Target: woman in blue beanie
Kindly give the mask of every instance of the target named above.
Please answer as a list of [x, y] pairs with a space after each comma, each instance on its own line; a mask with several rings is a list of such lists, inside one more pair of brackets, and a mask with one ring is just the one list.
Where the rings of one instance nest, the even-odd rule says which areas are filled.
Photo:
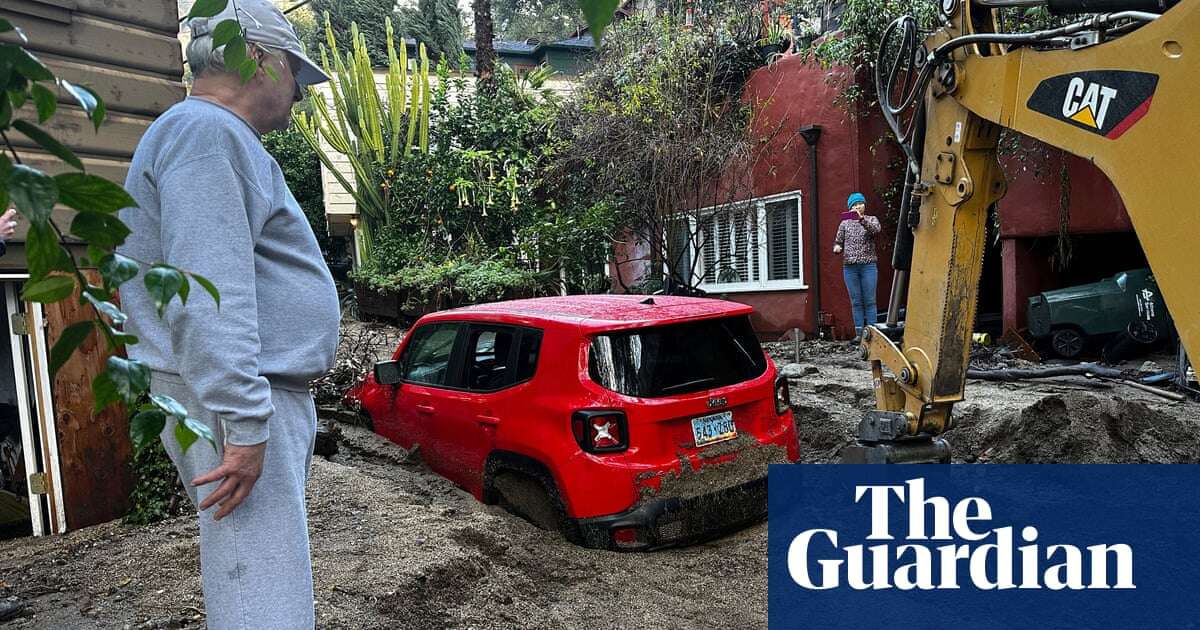
[[856, 338], [861, 335], [862, 327], [877, 323], [876, 289], [877, 277], [877, 260], [874, 239], [881, 229], [878, 218], [866, 215], [865, 195], [855, 191], [847, 200], [848, 212], [844, 213], [835, 238], [834, 253], [843, 255], [843, 274], [851, 302]]

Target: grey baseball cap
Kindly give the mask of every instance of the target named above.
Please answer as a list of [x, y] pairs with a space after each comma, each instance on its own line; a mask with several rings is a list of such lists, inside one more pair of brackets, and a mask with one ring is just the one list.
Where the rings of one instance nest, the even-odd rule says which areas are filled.
[[305, 55], [299, 38], [294, 28], [279, 9], [269, 0], [229, 0], [225, 9], [217, 15], [206, 18], [194, 18], [188, 22], [193, 38], [210, 35], [217, 25], [226, 20], [236, 20], [242, 27], [246, 41], [285, 51], [289, 54], [297, 82], [302, 87], [329, 81], [330, 77], [314, 62]]

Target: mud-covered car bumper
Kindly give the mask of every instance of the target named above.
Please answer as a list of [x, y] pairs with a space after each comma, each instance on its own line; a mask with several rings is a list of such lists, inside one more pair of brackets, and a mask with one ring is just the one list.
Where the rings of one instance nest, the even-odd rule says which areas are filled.
[[662, 498], [644, 503], [621, 513], [599, 517], [576, 519], [575, 524], [584, 545], [588, 547], [624, 551], [641, 551], [694, 542], [715, 536], [761, 520], [767, 513], [767, 477], [761, 478], [716, 492], [689, 498]]

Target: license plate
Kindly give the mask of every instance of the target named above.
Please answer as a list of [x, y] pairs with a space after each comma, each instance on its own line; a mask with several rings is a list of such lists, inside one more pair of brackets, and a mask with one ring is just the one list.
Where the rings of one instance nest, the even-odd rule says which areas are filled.
[[695, 418], [691, 421], [695, 445], [699, 447], [735, 438], [737, 434], [737, 430], [733, 420], [732, 412], [727, 411]]

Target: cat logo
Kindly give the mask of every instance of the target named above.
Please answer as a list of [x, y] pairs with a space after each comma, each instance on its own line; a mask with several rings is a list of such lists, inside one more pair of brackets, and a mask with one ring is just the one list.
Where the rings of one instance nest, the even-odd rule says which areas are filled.
[[1096, 83], [1086, 83], [1081, 77], [1073, 77], [1068, 84], [1062, 108], [1063, 117], [1097, 129], [1103, 128], [1107, 112], [1112, 101], [1118, 95], [1118, 90]]
[[1113, 140], [1117, 139], [1148, 113], [1159, 76], [1150, 73], [1112, 70], [1092, 70], [1051, 77], [1041, 82], [1030, 97], [1026, 105], [1030, 109]]

